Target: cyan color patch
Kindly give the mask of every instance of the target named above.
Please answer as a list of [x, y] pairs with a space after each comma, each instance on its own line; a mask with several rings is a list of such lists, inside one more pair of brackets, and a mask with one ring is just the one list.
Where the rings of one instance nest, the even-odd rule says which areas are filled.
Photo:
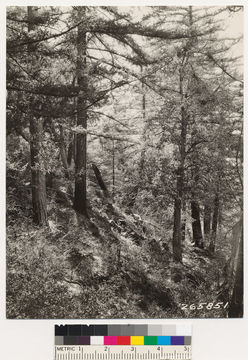
[[171, 345], [171, 337], [169, 336], [158, 336], [157, 339], [157, 345]]

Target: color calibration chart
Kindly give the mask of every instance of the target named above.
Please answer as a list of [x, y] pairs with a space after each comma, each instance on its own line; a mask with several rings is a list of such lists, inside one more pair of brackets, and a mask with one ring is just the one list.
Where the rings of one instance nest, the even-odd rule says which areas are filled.
[[87, 325], [55, 325], [55, 360], [175, 360], [179, 359], [183, 360], [191, 360], [191, 325], [185, 324], [150, 324], [146, 325], [142, 324], [119, 325], [113, 324], [107, 325], [103, 324]]

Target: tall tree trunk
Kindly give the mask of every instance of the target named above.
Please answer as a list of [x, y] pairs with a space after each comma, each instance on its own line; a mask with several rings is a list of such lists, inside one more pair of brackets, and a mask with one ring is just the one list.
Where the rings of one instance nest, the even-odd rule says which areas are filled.
[[205, 204], [204, 211], [204, 233], [205, 237], [209, 239], [210, 232], [211, 226], [211, 207], [207, 204]]
[[185, 111], [182, 105], [181, 122], [181, 140], [180, 153], [181, 157], [180, 166], [177, 171], [177, 184], [176, 193], [177, 191], [176, 197], [174, 201], [174, 215], [173, 238], [173, 258], [175, 262], [182, 262], [182, 251], [181, 247], [182, 237], [182, 223], [181, 219], [182, 207], [182, 203], [184, 183], [184, 173], [185, 151], [186, 138], [187, 126], [187, 121]]
[[243, 228], [242, 219], [240, 222], [240, 227], [239, 238], [236, 239], [239, 243], [238, 257], [234, 283], [233, 289], [230, 306], [229, 308], [228, 315], [231, 318], [243, 317], [243, 285], [244, 287], [243, 280], [244, 282], [243, 275]]
[[174, 217], [173, 236], [173, 258], [175, 262], [181, 262], [182, 260], [181, 238], [181, 200], [179, 197], [174, 200]]
[[219, 213], [219, 196], [218, 191], [215, 195], [214, 204], [213, 214], [212, 221], [212, 227], [210, 243], [209, 248], [210, 251], [213, 252], [215, 251], [216, 240], [218, 223]]
[[[35, 224], [41, 226], [47, 223], [47, 210], [46, 187], [46, 182], [45, 173], [42, 164], [40, 152], [41, 152], [41, 146], [43, 130], [43, 123], [41, 118], [37, 118], [33, 116], [32, 111], [32, 97], [30, 97], [29, 112], [29, 120], [30, 142], [30, 152], [31, 174], [32, 200], [33, 216], [33, 220]], [[37, 10], [33, 6], [28, 6], [28, 33], [34, 29], [35, 18]], [[29, 59], [29, 63], [30, 69], [32, 66], [32, 53], [34, 50], [31, 45], [28, 46]]]
[[[143, 120], [143, 126], [144, 124], [143, 131], [143, 146], [141, 150], [141, 154], [139, 164], [139, 175], [141, 179], [143, 177], [143, 173], [145, 161], [146, 149], [146, 137], [147, 139], [146, 133], [147, 129], [146, 118], [146, 96], [144, 83], [145, 82], [141, 81], [141, 87], [142, 101], [141, 108]], [[142, 65], [140, 67], [141, 77], [142, 79], [143, 73], [143, 67]]]
[[200, 208], [198, 202], [194, 200], [192, 200], [191, 202], [191, 206], [192, 224], [192, 228], [194, 245], [200, 248], [203, 248], [203, 239], [201, 226], [200, 215]]
[[[87, 98], [86, 100], [88, 85], [87, 63], [86, 59], [87, 37], [83, 20], [86, 16], [86, 6], [81, 6], [78, 11], [78, 16], [81, 22], [78, 26], [77, 45], [77, 80], [80, 91], [77, 100], [77, 126], [79, 126], [86, 130], [87, 128]], [[74, 205], [75, 210], [85, 216], [88, 216], [87, 211], [86, 175], [87, 167], [87, 134], [85, 133], [76, 135], [76, 148], [75, 171], [75, 182]]]
[[183, 243], [185, 241], [186, 231], [186, 204], [185, 200], [183, 200], [182, 205], [182, 211], [181, 228], [181, 237]]
[[186, 111], [184, 102], [183, 85], [183, 69], [181, 68], [179, 76], [179, 82], [181, 98], [182, 103], [181, 106], [181, 129], [179, 149], [180, 155], [180, 164], [178, 168], [176, 173], [177, 177], [176, 192], [176, 196], [174, 202], [174, 216], [173, 237], [172, 241], [173, 249], [173, 258], [175, 262], [182, 262], [182, 250], [181, 246], [182, 238], [182, 223], [181, 219], [182, 207], [183, 196], [184, 186], [184, 170], [186, 154], [186, 147], [187, 129], [188, 117]]
[[[200, 178], [199, 163], [200, 163], [199, 156], [197, 149], [195, 149], [191, 160], [192, 162], [191, 173], [193, 184], [191, 188], [191, 220], [193, 239], [194, 246], [201, 248], [204, 248], [203, 239], [202, 229], [201, 222], [201, 215], [200, 206], [198, 201], [199, 193], [199, 182]], [[191, 136], [191, 141], [193, 142], [195, 137], [197, 133], [195, 129], [196, 124], [195, 119], [192, 125]]]
[[112, 197], [114, 200], [115, 192], [115, 140], [113, 140], [112, 143]]
[[73, 134], [73, 138], [70, 141], [68, 146], [67, 157], [67, 161], [68, 167], [71, 167], [72, 165], [72, 161], [73, 159], [75, 165], [76, 153], [76, 135]]

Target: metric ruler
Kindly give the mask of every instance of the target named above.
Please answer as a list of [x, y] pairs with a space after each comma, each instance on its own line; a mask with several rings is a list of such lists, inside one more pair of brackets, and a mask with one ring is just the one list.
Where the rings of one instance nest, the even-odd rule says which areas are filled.
[[117, 345], [112, 346], [102, 345], [93, 345], [89, 346], [79, 345], [55, 345], [55, 354], [54, 359], [57, 360], [191, 360], [191, 345], [163, 345], [161, 346], [153, 345], [121, 346]]
[[55, 333], [54, 360], [191, 360], [191, 348], [192, 332], [191, 325], [187, 324], [167, 324], [158, 324], [90, 324], [92, 325], [80, 324], [55, 325]]

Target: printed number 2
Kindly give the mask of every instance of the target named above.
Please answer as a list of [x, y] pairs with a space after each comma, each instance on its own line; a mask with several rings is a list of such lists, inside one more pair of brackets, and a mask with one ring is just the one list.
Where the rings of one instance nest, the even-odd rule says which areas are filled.
[[186, 304], [182, 304], [182, 305], [181, 309], [184, 310], [189, 306]]

